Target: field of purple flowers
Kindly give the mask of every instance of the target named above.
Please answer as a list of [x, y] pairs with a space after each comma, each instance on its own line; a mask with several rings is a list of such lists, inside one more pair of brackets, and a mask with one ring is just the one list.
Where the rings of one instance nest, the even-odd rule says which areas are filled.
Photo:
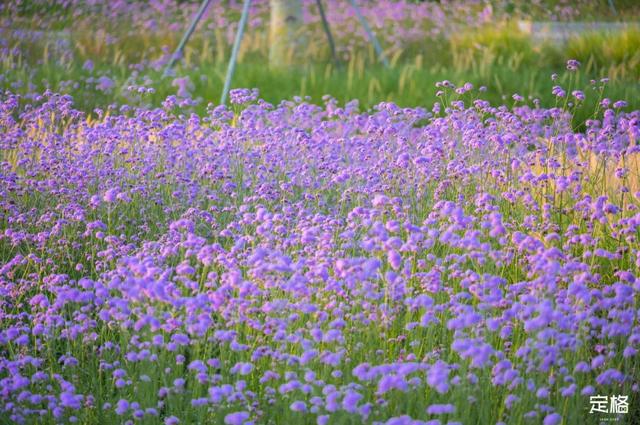
[[[533, 106], [497, 107], [480, 100], [465, 103], [457, 96], [472, 95], [478, 89], [442, 82], [441, 101], [430, 111], [381, 103], [372, 111], [360, 112], [356, 101], [341, 107], [331, 97], [319, 106], [297, 99], [274, 106], [258, 99], [257, 91], [233, 90], [231, 107], [212, 107], [206, 116], [183, 116], [176, 98], [168, 98], [161, 108], [109, 110], [91, 118], [73, 109], [70, 97], [47, 93], [28, 102], [5, 92], [0, 109], [0, 256], [0, 318], [0, 406], [3, 423], [218, 423], [230, 425], [256, 423], [378, 423], [395, 424], [514, 423], [575, 424], [629, 418], [638, 413], [640, 327], [638, 323], [640, 196], [640, 111], [626, 112], [625, 102], [602, 98], [584, 133], [572, 130], [570, 98], [579, 103], [584, 93], [554, 86], [560, 106], [548, 109]], [[590, 396], [626, 396], [629, 414], [590, 413]]]
[[[416, 98], [430, 107], [403, 107], [386, 100], [369, 109], [357, 100], [343, 104], [329, 94], [316, 103], [308, 95], [269, 104], [257, 89], [232, 89], [230, 106], [210, 104], [203, 86], [215, 78], [212, 63], [224, 63], [241, 3], [215, 2], [176, 75], [158, 76], [169, 57], [164, 28], [179, 34], [197, 5], [167, 0], [149, 2], [54, 0], [0, 3], [0, 424], [216, 424], [525, 425], [632, 424], [640, 422], [640, 130], [638, 99], [618, 99], [615, 94], [640, 92], [633, 79], [640, 73], [637, 29], [630, 32], [600, 60], [621, 59], [609, 68], [569, 59], [561, 75], [544, 76], [544, 97], [497, 94], [510, 107], [486, 100], [488, 87], [438, 81], [435, 98], [428, 98], [414, 86], [420, 55], [416, 47], [465, 27], [469, 44], [505, 14], [568, 21], [589, 9], [589, 1], [521, 2], [528, 10], [509, 11], [501, 2], [473, 0], [452, 2], [360, 2], [391, 56], [410, 58], [382, 74], [405, 88], [396, 95]], [[345, 3], [327, 9], [348, 68], [325, 78], [330, 82], [343, 75], [355, 86], [370, 78], [365, 39]], [[249, 59], [265, 47], [267, 1], [257, 0], [253, 6], [242, 66], [263, 68], [262, 59]], [[522, 87], [543, 78], [526, 79], [520, 73], [530, 62], [509, 69], [500, 58], [470, 66], [505, 72]], [[321, 32], [313, 1], [304, 0], [306, 24]], [[505, 23], [506, 62], [518, 59], [521, 45], [509, 38]], [[74, 25], [81, 29], [72, 39], [48, 37]], [[322, 64], [323, 42], [309, 48], [309, 57]], [[611, 96], [612, 80], [598, 77], [605, 69], [621, 75]]]

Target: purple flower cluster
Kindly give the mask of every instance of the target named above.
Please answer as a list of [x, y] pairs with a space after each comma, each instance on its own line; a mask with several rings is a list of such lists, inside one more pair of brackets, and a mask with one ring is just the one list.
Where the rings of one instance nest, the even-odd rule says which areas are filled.
[[324, 106], [289, 100], [276, 106], [254, 101], [254, 91], [234, 92], [245, 106], [236, 114], [221, 106], [205, 117], [174, 115], [173, 108], [135, 109], [90, 120], [74, 109], [68, 97], [46, 93], [32, 102], [4, 92], [0, 105], [0, 411], [12, 423], [133, 423], [140, 420], [169, 424], [207, 422], [233, 425], [285, 421], [327, 423], [342, 421], [396, 424], [476, 422], [475, 410], [487, 412], [483, 420], [517, 422], [524, 414], [550, 424], [578, 420], [590, 394], [631, 394], [638, 390], [640, 263], [640, 113], [608, 105], [579, 132], [573, 130], [570, 114], [559, 108], [495, 107], [479, 100], [468, 106], [458, 101], [434, 117], [427, 110], [383, 103], [367, 113], [328, 98]]

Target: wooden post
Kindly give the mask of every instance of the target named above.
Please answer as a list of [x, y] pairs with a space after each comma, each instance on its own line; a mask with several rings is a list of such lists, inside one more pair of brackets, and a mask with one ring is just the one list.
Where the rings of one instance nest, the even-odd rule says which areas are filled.
[[301, 0], [270, 0], [270, 40], [269, 62], [270, 66], [276, 68], [290, 65], [299, 54], [304, 45], [303, 35], [301, 30], [303, 24], [302, 7]]

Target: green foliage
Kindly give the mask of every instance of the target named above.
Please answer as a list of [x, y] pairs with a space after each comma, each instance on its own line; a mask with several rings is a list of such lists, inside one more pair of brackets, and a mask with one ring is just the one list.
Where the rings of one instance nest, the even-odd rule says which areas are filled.
[[[313, 37], [306, 50], [307, 59], [303, 65], [287, 70], [270, 70], [265, 67], [268, 37], [261, 31], [248, 32], [240, 51], [239, 62], [233, 83], [234, 87], [259, 88], [262, 97], [273, 103], [298, 95], [307, 96], [318, 103], [328, 93], [342, 102], [358, 98], [362, 107], [368, 108], [382, 101], [392, 101], [402, 106], [431, 106], [435, 100], [435, 82], [447, 79], [456, 84], [471, 83], [489, 88], [483, 97], [495, 103], [511, 102], [511, 94], [518, 93], [528, 99], [539, 98], [544, 106], [553, 106], [555, 99], [550, 92], [550, 75], [562, 71], [567, 60], [572, 58], [584, 63], [575, 88], [587, 90], [586, 112], [599, 99], [588, 95], [589, 80], [607, 77], [611, 79], [607, 92], [610, 98], [627, 100], [632, 108], [640, 108], [640, 27], [630, 25], [625, 31], [588, 33], [571, 38], [564, 46], [534, 42], [530, 36], [520, 31], [514, 22], [498, 22], [475, 29], [462, 29], [449, 38], [435, 37], [428, 42], [414, 42], [400, 48], [387, 46], [386, 53], [392, 65], [388, 70], [379, 64], [372, 47], [353, 47], [342, 55], [343, 60], [339, 66], [330, 63], [325, 37]], [[7, 55], [0, 60], [0, 72], [4, 74], [0, 87], [21, 93], [49, 89], [71, 94], [79, 107], [87, 111], [114, 103], [159, 105], [165, 97], [177, 92], [172, 78], [161, 78], [162, 62], [153, 63], [174, 49], [179, 40], [180, 32], [132, 31], [122, 22], [108, 22], [108, 30], [95, 30], [81, 23], [68, 30], [69, 49], [61, 55], [57, 35], [34, 40], [6, 37], [9, 46], [19, 53]], [[222, 28], [200, 29], [189, 43], [175, 71], [176, 77], [188, 77], [193, 87], [191, 94], [200, 101], [195, 111], [204, 112], [208, 103], [218, 103], [229, 56], [228, 40]], [[114, 90], [106, 93], [96, 90], [96, 78], [107, 76], [115, 81]], [[132, 83], [155, 88], [154, 95], [134, 96], [127, 89]], [[577, 110], [576, 123], [581, 124], [590, 114]], [[90, 73], [81, 67], [89, 59], [95, 64], [95, 70]]]
[[594, 32], [571, 38], [568, 42], [566, 49], [567, 55], [579, 60], [596, 70], [605, 70], [613, 78], [624, 78], [637, 79], [640, 75], [640, 27], [630, 27], [629, 29], [619, 32]]
[[520, 65], [534, 64], [540, 54], [534, 47], [528, 36], [520, 32], [514, 24], [505, 26], [487, 26], [475, 31], [468, 30], [454, 35], [449, 42], [449, 49], [451, 53], [453, 64], [458, 68], [467, 68], [477, 63], [488, 62], [506, 63], [511, 62]]
[[[268, 70], [265, 66], [265, 56], [258, 52], [243, 50], [233, 83], [234, 87], [259, 88], [263, 98], [273, 103], [295, 96], [310, 96], [313, 101], [320, 102], [325, 94], [330, 94], [343, 102], [358, 98], [362, 107], [368, 108], [382, 101], [392, 101], [404, 106], [431, 106], [435, 100], [435, 82], [447, 79], [458, 85], [468, 82], [489, 89], [482, 96], [494, 103], [511, 102], [511, 94], [518, 93], [528, 99], [539, 98], [544, 106], [553, 106], [555, 100], [550, 91], [550, 75], [563, 70], [567, 59], [576, 58], [584, 64], [574, 88], [587, 91], [587, 103], [576, 112], [576, 123], [580, 124], [588, 117], [599, 97], [595, 95], [589, 96], [589, 81], [607, 76], [612, 80], [607, 90], [607, 96], [628, 101], [631, 108], [640, 108], [640, 86], [638, 82], [640, 58], [640, 31], [634, 28], [618, 34], [589, 34], [571, 39], [564, 50], [550, 46], [534, 46], [529, 38], [511, 28], [486, 28], [480, 31], [459, 33], [448, 42], [433, 43], [431, 52], [402, 51], [390, 56], [392, 65], [388, 70], [376, 63], [373, 51], [357, 51], [339, 67], [318, 60], [287, 70]], [[50, 46], [33, 46], [29, 51], [30, 57], [5, 57], [0, 68], [7, 77], [0, 83], [0, 87], [27, 94], [30, 82], [39, 90], [46, 88], [71, 94], [79, 108], [88, 111], [114, 103], [158, 105], [169, 95], [175, 94], [174, 77], [161, 78], [162, 67], [138, 73], [127, 65], [133, 61], [147, 61], [155, 54], [149, 46], [166, 44], [169, 40], [153, 34], [127, 35], [122, 43], [110, 45], [104, 42], [99, 34], [87, 34], [85, 39], [74, 37], [76, 58], [66, 62], [55, 57]], [[188, 77], [193, 85], [192, 96], [201, 100], [196, 110], [202, 113], [209, 102], [217, 103], [222, 89], [228, 52], [217, 41], [197, 38], [186, 50], [184, 58], [175, 69], [176, 76]], [[104, 75], [114, 79], [115, 85], [113, 92], [103, 93], [96, 89], [95, 78]], [[155, 89], [154, 95], [134, 96], [127, 89], [130, 84], [144, 84]], [[81, 67], [86, 59], [94, 60], [95, 70], [90, 73]], [[131, 46], [146, 46], [135, 49]]]

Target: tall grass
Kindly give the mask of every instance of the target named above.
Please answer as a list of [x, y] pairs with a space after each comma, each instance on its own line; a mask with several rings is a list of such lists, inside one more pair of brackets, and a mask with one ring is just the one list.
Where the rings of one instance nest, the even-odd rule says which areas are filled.
[[[299, 65], [286, 70], [269, 70], [267, 66], [268, 37], [264, 31], [250, 31], [240, 49], [239, 64], [233, 83], [233, 87], [258, 87], [264, 99], [273, 103], [295, 96], [308, 96], [317, 103], [328, 93], [342, 102], [358, 98], [362, 107], [368, 108], [382, 101], [392, 101], [403, 106], [431, 106], [436, 92], [435, 82], [447, 79], [456, 84], [468, 82], [488, 88], [483, 97], [493, 102], [510, 101], [512, 94], [517, 93], [529, 100], [540, 99], [543, 106], [552, 106], [555, 100], [549, 90], [549, 75], [563, 70], [566, 59], [575, 58], [584, 64], [575, 84], [577, 89], [589, 89], [591, 80], [609, 77], [608, 97], [627, 100], [632, 108], [640, 108], [640, 28], [631, 26], [623, 31], [612, 33], [588, 33], [571, 38], [565, 45], [537, 44], [512, 23], [502, 22], [492, 26], [460, 31], [448, 38], [438, 37], [428, 41], [409, 43], [401, 48], [387, 47], [386, 52], [392, 66], [387, 69], [380, 65], [371, 46], [342, 51], [342, 62], [337, 66], [331, 63], [327, 44], [322, 36], [311, 38]], [[208, 103], [219, 101], [229, 53], [226, 34], [223, 28], [202, 29], [187, 46], [173, 77], [161, 79], [163, 65], [178, 42], [179, 32], [133, 31], [115, 21], [108, 30], [95, 31], [80, 24], [64, 36], [17, 37], [5, 32], [10, 52], [0, 61], [0, 72], [5, 75], [0, 82], [0, 87], [23, 94], [46, 89], [72, 94], [77, 106], [89, 112], [115, 102], [136, 105], [158, 105], [169, 95], [177, 93], [174, 77], [187, 77], [192, 87], [191, 96], [197, 100], [196, 111], [203, 113]], [[114, 89], [104, 93], [96, 89], [96, 78], [107, 76], [115, 81]], [[154, 95], [134, 96], [128, 89], [131, 85], [142, 85], [156, 89]], [[574, 115], [578, 124], [588, 118], [589, 114], [578, 109]], [[96, 68], [89, 72], [82, 65], [90, 59]], [[586, 103], [584, 110], [592, 110], [594, 104]]]

